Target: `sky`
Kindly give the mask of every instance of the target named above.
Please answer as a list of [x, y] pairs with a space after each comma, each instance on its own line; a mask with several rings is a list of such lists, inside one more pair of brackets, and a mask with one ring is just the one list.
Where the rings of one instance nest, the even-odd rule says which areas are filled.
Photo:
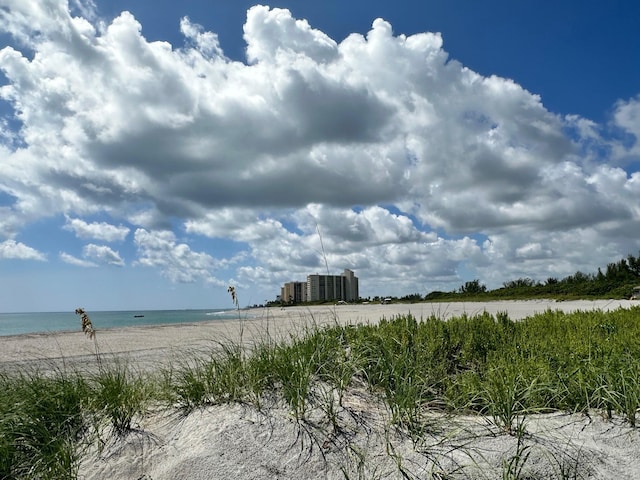
[[0, 312], [210, 308], [233, 307], [226, 287], [235, 285], [241, 306], [274, 300], [284, 282], [305, 280], [308, 274], [353, 270], [360, 279], [360, 296], [394, 296], [452, 290], [475, 278], [491, 289], [523, 276], [539, 281], [596, 270], [640, 250], [640, 3], [633, 0], [592, 1], [513, 0], [275, 1], [269, 4], [220, 0], [0, 0]]

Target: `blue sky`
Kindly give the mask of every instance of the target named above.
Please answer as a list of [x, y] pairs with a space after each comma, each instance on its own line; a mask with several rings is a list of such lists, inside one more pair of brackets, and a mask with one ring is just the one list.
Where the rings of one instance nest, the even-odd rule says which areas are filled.
[[100, 310], [113, 309], [231, 307], [225, 286], [236, 285], [241, 304], [261, 303], [276, 296], [281, 284], [329, 268], [334, 274], [351, 267], [360, 278], [361, 295], [395, 295], [453, 289], [475, 277], [492, 288], [523, 275], [537, 280], [594, 270], [640, 249], [640, 43], [638, 2], [466, 1], [275, 2], [261, 6], [250, 2], [117, 0], [0, 0], [0, 311]]

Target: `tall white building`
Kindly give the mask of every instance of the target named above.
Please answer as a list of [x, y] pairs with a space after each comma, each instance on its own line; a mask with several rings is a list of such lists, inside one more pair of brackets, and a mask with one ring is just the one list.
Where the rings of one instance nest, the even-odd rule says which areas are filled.
[[356, 301], [359, 297], [359, 292], [358, 279], [352, 270], [345, 269], [342, 275], [324, 275], [316, 274], [307, 276], [307, 301], [326, 301], [333, 300]]
[[359, 288], [358, 279], [355, 275], [354, 272], [348, 269], [345, 269], [342, 275], [345, 279], [345, 301], [357, 301], [359, 298]]

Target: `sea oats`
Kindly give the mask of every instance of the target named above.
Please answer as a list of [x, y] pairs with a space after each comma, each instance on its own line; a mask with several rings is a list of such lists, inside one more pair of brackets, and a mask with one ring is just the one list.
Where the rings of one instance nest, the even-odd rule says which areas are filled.
[[95, 339], [95, 330], [90, 319], [85, 311], [81, 308], [76, 308], [75, 313], [81, 316], [81, 323], [82, 331], [91, 339]]
[[77, 308], [75, 311], [76, 314], [81, 316], [81, 326], [83, 333], [89, 337], [94, 342], [95, 354], [98, 365], [101, 370], [102, 368], [102, 363], [95, 330], [91, 321], [88, 315], [83, 308]]
[[229, 286], [228, 288], [228, 292], [231, 296], [233, 302], [236, 307], [239, 308], [239, 304], [235, 288], [234, 286]]

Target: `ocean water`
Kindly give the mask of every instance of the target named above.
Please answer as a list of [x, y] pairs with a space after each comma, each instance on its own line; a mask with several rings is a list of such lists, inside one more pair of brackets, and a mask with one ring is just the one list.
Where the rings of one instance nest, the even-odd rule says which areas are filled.
[[[87, 311], [95, 330], [145, 325], [158, 325], [234, 319], [238, 319], [238, 312], [234, 310], [208, 309], [204, 310], [158, 310], [136, 311]], [[72, 312], [5, 313], [0, 313], [0, 336], [66, 331], [80, 331], [81, 327], [80, 316]]]

